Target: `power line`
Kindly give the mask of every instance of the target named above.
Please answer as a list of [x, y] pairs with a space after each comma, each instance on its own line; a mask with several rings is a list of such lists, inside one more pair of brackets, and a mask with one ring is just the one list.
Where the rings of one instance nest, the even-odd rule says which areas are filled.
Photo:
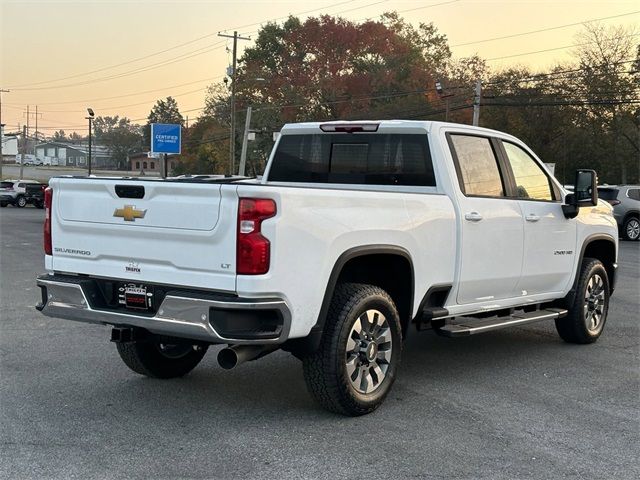
[[[561, 47], [557, 47], [546, 49], [515, 54], [497, 57], [489, 58], [484, 61], [491, 61], [511, 58], [536, 54], [548, 52], [552, 51], [563, 50], [568, 48], [572, 48], [590, 45], [595, 42], [585, 42], [587, 43], [567, 45]], [[640, 36], [640, 34], [632, 34], [621, 37], [622, 38], [630, 38]]]
[[222, 42], [217, 42], [209, 46], [203, 47], [191, 52], [185, 56], [176, 57], [172, 59], [165, 60], [145, 67], [140, 67], [131, 71], [123, 72], [109, 76], [100, 78], [92, 79], [74, 83], [45, 87], [21, 88], [16, 88], [13, 90], [22, 91], [47, 90], [72, 87], [97, 83], [124, 77], [144, 72], [169, 65], [189, 59], [218, 49], [223, 48]]
[[[180, 48], [217, 35], [217, 32], [201, 36], [189, 41], [181, 43], [177, 45], [126, 61], [89, 71], [59, 78], [19, 85], [12, 87], [17, 90], [32, 90], [23, 87], [28, 87], [61, 81], [80, 77], [116, 68], [143, 60]], [[333, 5], [295, 14], [296, 15], [308, 13], [325, 8], [329, 8], [351, 2], [342, 1]], [[247, 26], [257, 25], [264, 22], [259, 22], [259, 23], [248, 25]], [[239, 29], [243, 27], [235, 27]]]
[[640, 11], [634, 11], [628, 13], [598, 18], [567, 24], [551, 27], [508, 35], [480, 40], [451, 45], [452, 48], [476, 44], [481, 43], [512, 38], [543, 32], [551, 31], [564, 28], [581, 25], [594, 22], [634, 15], [640, 13]]
[[[334, 16], [353, 11], [358, 10], [372, 6], [389, 1], [390, 0], [380, 0], [375, 2], [369, 3], [362, 6], [353, 8], [346, 10], [333, 13]], [[267, 23], [274, 20], [269, 20], [265, 22], [260, 22], [248, 25], [247, 26], [264, 25], [262, 24]], [[254, 30], [245, 34], [251, 34], [258, 33], [260, 30]], [[283, 19], [289, 17], [280, 17], [277, 19], [273, 19], [276, 20]], [[316, 10], [309, 10], [309, 11], [304, 13], [311, 13]], [[353, 3], [351, 2], [342, 2], [345, 3]], [[317, 11], [321, 9], [316, 9]], [[238, 27], [241, 28], [243, 27]]]
[[285, 16], [277, 17], [272, 19], [254, 23], [237, 26], [231, 27], [222, 31], [236, 30], [240, 30], [244, 28], [258, 25], [262, 25], [268, 22], [274, 22], [278, 20], [286, 19], [290, 16], [304, 15], [308, 13], [312, 13], [320, 10], [324, 10], [332, 8], [341, 5], [349, 3], [353, 3], [353, 0], [343, 1], [327, 6], [305, 11]]
[[399, 11], [396, 13], [403, 13], [410, 12], [418, 10], [426, 9], [434, 7], [441, 6], [449, 4], [457, 3], [461, 0], [448, 0], [450, 1], [446, 1], [419, 7], [412, 8]]

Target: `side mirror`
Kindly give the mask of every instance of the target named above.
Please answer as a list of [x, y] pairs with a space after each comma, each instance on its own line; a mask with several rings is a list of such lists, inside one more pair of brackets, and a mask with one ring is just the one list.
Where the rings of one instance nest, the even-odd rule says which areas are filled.
[[596, 206], [598, 201], [597, 188], [597, 176], [595, 170], [577, 170], [573, 189], [573, 193], [566, 196], [565, 203], [562, 208], [566, 218], [573, 218], [577, 216], [580, 207], [591, 206]]
[[595, 170], [577, 170], [576, 174], [574, 190], [574, 202], [578, 207], [583, 206], [596, 206], [598, 198], [597, 191], [597, 176]]

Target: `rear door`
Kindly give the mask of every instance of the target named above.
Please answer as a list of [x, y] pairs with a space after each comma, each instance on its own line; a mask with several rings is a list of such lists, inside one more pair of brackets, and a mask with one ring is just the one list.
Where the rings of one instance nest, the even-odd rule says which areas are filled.
[[236, 186], [211, 183], [195, 183], [164, 181], [131, 181], [114, 179], [58, 178], [50, 181], [53, 189], [52, 262], [53, 270], [114, 278], [227, 291], [235, 291], [235, 249], [237, 202]]
[[459, 200], [461, 220], [461, 255], [459, 267], [459, 285], [457, 300], [459, 304], [470, 304], [512, 297], [521, 273], [523, 246], [523, 229], [521, 211], [517, 202], [506, 197], [505, 181], [502, 177], [497, 151], [497, 141], [488, 137], [468, 134], [448, 133], [447, 137], [456, 168], [460, 190]]

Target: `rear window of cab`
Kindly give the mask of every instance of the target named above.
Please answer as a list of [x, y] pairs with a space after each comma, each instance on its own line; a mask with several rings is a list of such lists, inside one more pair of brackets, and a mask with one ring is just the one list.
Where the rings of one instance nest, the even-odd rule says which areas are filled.
[[344, 133], [317, 133], [319, 134], [283, 135], [276, 150], [268, 176], [268, 181], [312, 183], [388, 185], [423, 186], [436, 186], [435, 177], [426, 134]]

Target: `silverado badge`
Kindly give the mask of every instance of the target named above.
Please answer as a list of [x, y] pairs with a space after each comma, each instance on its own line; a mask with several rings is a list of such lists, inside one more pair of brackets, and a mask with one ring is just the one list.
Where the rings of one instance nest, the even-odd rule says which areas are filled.
[[146, 210], [137, 210], [134, 205], [125, 205], [124, 208], [118, 209], [115, 210], [113, 216], [116, 217], [122, 217], [126, 221], [135, 221], [136, 218], [144, 218], [145, 214], [146, 214]]

